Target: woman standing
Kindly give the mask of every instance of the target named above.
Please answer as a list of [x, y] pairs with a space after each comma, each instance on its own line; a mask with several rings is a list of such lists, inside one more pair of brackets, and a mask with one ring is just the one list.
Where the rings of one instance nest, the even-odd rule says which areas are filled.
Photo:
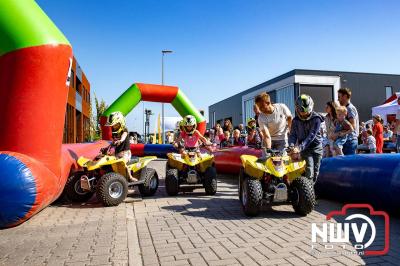
[[373, 117], [373, 124], [374, 122], [373, 131], [373, 135], [376, 141], [376, 153], [383, 153], [382, 148], [383, 150], [383, 134], [382, 117], [381, 119], [380, 115], [376, 115], [374, 116]]
[[337, 105], [335, 101], [329, 101], [331, 102], [327, 102], [325, 111], [326, 109], [327, 115], [325, 116], [326, 136], [326, 141], [324, 144], [324, 151], [325, 157], [331, 157], [333, 154], [333, 135], [335, 131], [335, 125], [334, 123], [337, 117], [336, 114], [336, 109], [338, 105]]
[[229, 119], [225, 119], [223, 128], [223, 132], [228, 131], [231, 135], [233, 131], [233, 127], [231, 121]]

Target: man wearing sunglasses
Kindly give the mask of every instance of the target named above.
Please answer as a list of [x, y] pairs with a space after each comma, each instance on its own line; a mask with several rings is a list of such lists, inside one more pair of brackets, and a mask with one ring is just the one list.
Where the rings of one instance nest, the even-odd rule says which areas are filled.
[[259, 95], [255, 98], [255, 102], [258, 107], [260, 111], [258, 118], [259, 127], [260, 127], [263, 138], [263, 144], [266, 150], [270, 149], [279, 150], [283, 150], [287, 145], [288, 137], [288, 133], [290, 129], [292, 121], [292, 115], [289, 109], [285, 104], [281, 103], [272, 103], [268, 94], [264, 92]]

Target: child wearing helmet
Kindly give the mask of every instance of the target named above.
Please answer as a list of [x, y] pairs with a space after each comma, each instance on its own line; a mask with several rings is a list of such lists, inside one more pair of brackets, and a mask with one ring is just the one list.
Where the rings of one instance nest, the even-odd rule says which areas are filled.
[[[302, 94], [297, 99], [295, 104], [296, 110], [296, 115], [292, 122], [291, 130], [289, 136], [288, 143], [292, 150], [296, 150], [291, 152], [292, 158], [300, 156], [304, 160], [306, 161], [306, 169], [305, 176], [315, 183], [318, 177], [321, 159], [322, 159], [323, 149], [322, 145], [321, 124], [324, 120], [322, 116], [317, 113], [313, 110], [314, 103], [312, 99], [309, 95]], [[295, 145], [297, 145], [297, 149], [293, 149]]]
[[183, 141], [184, 145], [185, 148], [194, 149], [198, 152], [199, 152], [199, 140], [206, 144], [207, 145], [211, 145], [211, 143], [196, 129], [197, 125], [197, 123], [195, 117], [191, 115], [188, 115], [183, 118], [181, 125], [182, 131], [181, 129], [180, 135], [175, 141], [174, 146], [179, 149], [182, 155], [186, 155], [185, 149], [180, 145], [181, 141]]
[[128, 128], [127, 130], [125, 119], [121, 112], [114, 112], [110, 114], [107, 120], [106, 126], [110, 126], [112, 129], [112, 136], [113, 140], [112, 145], [115, 146], [115, 156], [118, 158], [123, 158], [126, 163], [130, 161], [131, 158], [130, 143], [128, 135], [129, 135]]

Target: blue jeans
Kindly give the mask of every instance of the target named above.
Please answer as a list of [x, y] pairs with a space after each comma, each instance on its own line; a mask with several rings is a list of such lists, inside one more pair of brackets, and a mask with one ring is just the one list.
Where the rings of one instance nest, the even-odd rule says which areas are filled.
[[356, 150], [358, 145], [358, 140], [355, 138], [353, 138], [349, 137], [343, 146], [343, 154], [346, 155], [352, 155], [356, 154]]
[[319, 172], [323, 151], [322, 145], [313, 149], [301, 151], [301, 158], [306, 161], [305, 177], [306, 177], [311, 180], [312, 180], [315, 185], [315, 183], [319, 174]]
[[339, 148], [343, 149], [343, 147], [347, 141], [348, 137], [346, 136], [348, 135], [341, 137], [339, 137], [334, 141], [334, 145]]

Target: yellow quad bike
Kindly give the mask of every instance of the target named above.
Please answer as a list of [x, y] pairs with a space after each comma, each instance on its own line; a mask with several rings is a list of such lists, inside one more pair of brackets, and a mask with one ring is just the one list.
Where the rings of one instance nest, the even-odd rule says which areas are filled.
[[249, 155], [241, 155], [242, 165], [239, 176], [239, 197], [243, 211], [248, 216], [256, 216], [259, 214], [261, 205], [265, 204], [270, 205], [291, 204], [297, 214], [305, 216], [311, 212], [314, 208], [316, 203], [313, 182], [304, 176], [306, 161], [292, 161], [291, 157], [283, 155], [283, 151], [278, 151], [274, 150], [267, 159], [258, 159], [257, 157]]
[[[74, 202], [84, 202], [91, 198], [95, 192], [97, 197], [105, 206], [117, 206], [125, 199], [128, 193], [128, 189], [137, 185], [142, 196], [153, 196], [157, 190], [159, 182], [157, 172], [152, 168], [146, 166], [158, 157], [154, 156], [150, 156], [133, 159], [126, 164], [123, 158], [119, 159], [114, 156], [107, 155], [99, 156], [92, 160], [82, 157], [78, 158], [78, 163], [83, 169], [83, 171], [78, 171], [68, 178], [65, 188], [65, 193], [68, 199]], [[127, 171], [130, 171], [131, 175], [139, 180], [135, 182], [131, 182]]]
[[187, 156], [182, 157], [182, 155], [178, 153], [168, 153], [167, 155], [168, 159], [165, 183], [166, 191], [168, 195], [173, 196], [177, 195], [180, 190], [187, 190], [192, 191], [196, 188], [204, 187], [207, 195], [214, 195], [217, 191], [217, 174], [214, 162], [214, 156], [207, 153], [198, 154], [195, 150], [186, 148]]

